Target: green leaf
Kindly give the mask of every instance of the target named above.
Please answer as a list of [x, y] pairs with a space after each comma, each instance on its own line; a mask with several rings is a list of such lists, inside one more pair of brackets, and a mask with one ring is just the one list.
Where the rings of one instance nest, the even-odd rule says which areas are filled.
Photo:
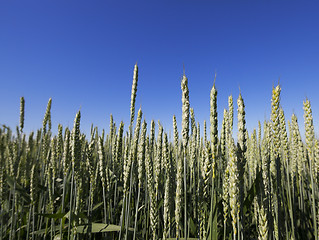
[[[94, 233], [107, 232], [111, 232], [120, 231], [121, 229], [122, 228], [118, 225], [107, 224], [101, 223], [92, 223], [92, 224], [77, 226], [76, 229], [77, 233], [89, 233], [87, 232]], [[134, 229], [133, 228], [129, 228], [129, 231], [134, 231]]]
[[159, 210], [162, 206], [164, 202], [164, 199], [161, 199], [159, 203], [157, 209], [157, 213]]
[[7, 182], [13, 191], [13, 188], [16, 192], [18, 194], [27, 202], [28, 205], [31, 201], [30, 196], [27, 192], [20, 184], [15, 181], [15, 179], [8, 175], [6, 176]]
[[54, 214], [36, 214], [47, 218], [60, 219], [66, 216], [67, 213], [58, 213]]
[[255, 197], [258, 193], [259, 194], [260, 189], [259, 187], [260, 181], [262, 176], [260, 171], [259, 170], [256, 174], [256, 178], [253, 183], [249, 191], [248, 190], [247, 196], [243, 204], [243, 214], [245, 215], [251, 206]]
[[189, 217], [189, 222], [190, 220], [189, 224], [190, 232], [193, 236], [194, 235], [196, 234], [196, 229], [197, 231], [196, 225], [191, 217], [190, 219]]
[[43, 229], [39, 230], [32, 232], [32, 234], [40, 235], [45, 234], [46, 230], [47, 229]]
[[92, 211], [96, 210], [98, 208], [103, 205], [103, 202], [101, 202], [97, 204], [93, 207]]

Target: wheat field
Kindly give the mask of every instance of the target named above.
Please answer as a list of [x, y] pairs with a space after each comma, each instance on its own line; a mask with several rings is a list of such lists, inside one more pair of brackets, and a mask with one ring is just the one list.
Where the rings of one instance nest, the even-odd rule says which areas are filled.
[[[232, 239], [236, 240], [257, 239], [319, 239], [319, 144], [314, 131], [311, 105], [308, 99], [303, 102], [304, 119], [299, 119], [293, 114], [288, 121], [280, 104], [281, 86], [273, 87], [269, 120], [258, 124], [258, 128], [249, 133], [246, 128], [245, 103], [240, 93], [237, 99], [228, 98], [228, 109], [224, 110], [221, 126], [218, 130], [217, 87], [214, 80], [210, 94], [210, 120], [201, 124], [196, 121], [194, 109], [190, 107], [188, 81], [185, 73], [181, 79], [182, 119], [181, 130], [177, 126], [176, 117], [172, 115], [173, 140], [169, 142], [169, 136], [160, 122], [146, 122], [141, 108], [136, 113], [135, 104], [138, 80], [138, 68], [135, 64], [131, 94], [130, 123], [126, 126], [123, 122], [115, 123], [111, 114], [109, 128], [105, 130], [92, 126], [89, 137], [80, 132], [81, 112], [76, 113], [72, 130], [59, 124], [57, 135], [53, 135], [51, 123], [51, 98], [48, 103], [43, 120], [42, 128], [29, 134], [24, 133], [24, 110], [25, 100], [21, 96], [20, 109], [20, 122], [15, 131], [4, 125], [0, 128], [0, 239], [136, 239]], [[304, 121], [305, 137], [301, 136], [299, 126]], [[233, 122], [235, 113], [239, 122]], [[233, 132], [237, 133], [235, 140]]]

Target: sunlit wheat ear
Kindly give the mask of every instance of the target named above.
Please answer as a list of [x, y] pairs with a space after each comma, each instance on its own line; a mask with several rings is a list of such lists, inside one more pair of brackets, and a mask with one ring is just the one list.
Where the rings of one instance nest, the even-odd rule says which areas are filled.
[[183, 162], [181, 156], [177, 156], [176, 163], [177, 161], [176, 178], [176, 187], [175, 206], [175, 212], [176, 232], [176, 237], [179, 238], [181, 237], [180, 232], [181, 234], [181, 227], [182, 211], [181, 207], [182, 203], [183, 181]]
[[99, 167], [99, 172], [103, 188], [104, 187], [105, 187], [106, 182], [105, 175], [105, 164], [104, 166], [105, 160], [105, 155], [103, 145], [103, 140], [100, 136], [98, 143], [98, 151]]
[[195, 117], [194, 110], [193, 108], [190, 108], [190, 113], [191, 125], [191, 129], [193, 135], [193, 132], [196, 127]]
[[[275, 159], [278, 155], [280, 150], [280, 141], [281, 143], [280, 134], [280, 120], [279, 116], [280, 102], [280, 95], [281, 89], [279, 85], [275, 87], [277, 88], [273, 88], [272, 92], [271, 109], [271, 118], [273, 134], [274, 154]], [[275, 170], [274, 167], [275, 166], [271, 166], [273, 174]]]
[[226, 223], [228, 218], [229, 210], [229, 163], [226, 167], [223, 177], [223, 186], [222, 188], [223, 192], [222, 196], [223, 202], [222, 200], [223, 208], [223, 212], [224, 224], [224, 228], [226, 227]]
[[122, 169], [122, 165], [121, 162], [123, 150], [122, 149], [123, 143], [123, 139], [124, 123], [121, 121], [118, 131], [117, 138], [116, 148], [115, 161], [114, 159], [115, 164], [115, 168], [117, 171], [119, 176], [121, 176]]
[[217, 127], [218, 129], [217, 109], [217, 90], [215, 86], [215, 81], [214, 79], [214, 83], [210, 93], [210, 135], [211, 145], [212, 157], [213, 164], [212, 166], [213, 172], [212, 174], [214, 179], [215, 174], [214, 171], [217, 155], [218, 145], [218, 132]]
[[158, 123], [159, 127], [158, 128], [158, 134], [156, 148], [154, 161], [153, 165], [154, 169], [154, 179], [155, 185], [156, 197], [158, 198], [159, 192], [158, 194], [159, 189], [160, 181], [162, 157], [162, 144], [163, 132], [163, 128], [159, 121]]
[[113, 137], [113, 138], [110, 144], [111, 146], [112, 157], [111, 160], [110, 167], [112, 170], [114, 174], [117, 171], [115, 170], [117, 166], [116, 167], [117, 162], [116, 159], [117, 143], [118, 136], [116, 134], [116, 128], [114, 125], [113, 134], [112, 133]]
[[294, 141], [293, 142], [294, 146], [293, 146], [295, 153], [296, 160], [294, 161], [293, 159], [292, 164], [292, 169], [293, 173], [296, 167], [299, 178], [303, 178], [302, 177], [304, 171], [304, 167], [303, 167], [305, 163], [304, 151], [303, 142], [302, 142], [297, 118], [295, 114], [293, 114], [291, 120]]
[[259, 213], [259, 240], [267, 240], [269, 239], [268, 234], [268, 230], [269, 228], [267, 219], [267, 215], [263, 205], [262, 203], [261, 206]]
[[[150, 224], [152, 235], [153, 240], [157, 239], [156, 238], [157, 220], [156, 198], [156, 194], [154, 190], [153, 168], [153, 165], [152, 160], [150, 156], [150, 152], [148, 144], [146, 144], [145, 153], [145, 164], [147, 180], [147, 186], [149, 195], [150, 209]], [[148, 143], [148, 138], [147, 141]]]
[[232, 136], [233, 127], [233, 123], [234, 113], [233, 98], [231, 94], [228, 98], [228, 105], [229, 121], [229, 125], [231, 134]]
[[[127, 161], [129, 161], [130, 156], [129, 152], [129, 148], [130, 146], [129, 141], [128, 132], [126, 132], [126, 136], [123, 137], [123, 156], [120, 163], [121, 166], [120, 167], [122, 171], [122, 179], [123, 183], [127, 182], [126, 178], [128, 177], [126, 173], [129, 172], [126, 170], [127, 166]], [[127, 189], [126, 188], [124, 186], [123, 192], [125, 196]]]
[[43, 133], [45, 134], [47, 131], [46, 126], [47, 128], [47, 123], [48, 125], [48, 131], [52, 130], [51, 129], [51, 110], [52, 98], [50, 98], [48, 102], [46, 110], [43, 121]]
[[35, 205], [36, 205], [37, 201], [36, 203], [37, 196], [36, 195], [36, 191], [38, 184], [38, 164], [36, 161], [32, 166], [31, 170], [30, 179], [30, 195], [31, 203]]
[[56, 155], [57, 153], [56, 157], [60, 163], [61, 160], [63, 151], [63, 128], [61, 124], [59, 124], [58, 127], [58, 134], [57, 138]]
[[133, 80], [131, 93], [131, 97], [130, 114], [130, 126], [132, 126], [134, 121], [135, 113], [135, 103], [137, 90], [138, 78], [138, 69], [137, 62], [134, 67]]
[[[30, 157], [34, 151], [35, 147], [34, 138], [34, 132], [32, 131], [29, 136], [27, 143], [26, 152], [25, 157], [26, 155], [26, 161], [25, 174], [24, 172], [25, 178], [25, 185], [27, 186], [30, 182], [31, 174], [30, 169], [31, 169], [33, 164], [35, 161]], [[1, 161], [0, 159], [0, 163], [1, 165]], [[1, 142], [1, 137], [0, 140]]]
[[56, 147], [57, 141], [55, 137], [51, 140], [50, 150], [51, 149], [50, 165], [51, 167], [53, 180], [56, 176], [57, 167], [56, 164], [57, 164], [56, 149], [55, 151]]
[[203, 191], [204, 198], [207, 200], [210, 196], [209, 197], [210, 190], [209, 190], [211, 178], [212, 165], [211, 158], [211, 150], [210, 145], [206, 145], [208, 146], [203, 149], [203, 157], [204, 162], [203, 166], [202, 177], [204, 182]]
[[20, 132], [22, 132], [24, 127], [24, 123], [25, 107], [25, 102], [24, 97], [21, 97], [20, 100]]
[[152, 154], [153, 156], [155, 141], [155, 124], [154, 120], [151, 121], [150, 132], [150, 146], [149, 146], [151, 157], [153, 157]]
[[68, 128], [67, 127], [65, 131], [64, 144], [62, 158], [62, 165], [63, 175], [66, 177], [70, 167], [70, 160], [71, 162], [70, 153], [70, 132]]
[[91, 204], [90, 208], [92, 208], [93, 204], [94, 190], [95, 192], [96, 185], [95, 178], [94, 180], [95, 168], [94, 154], [95, 146], [95, 140], [93, 139], [91, 139], [91, 141], [88, 146], [87, 159], [86, 163], [88, 171], [90, 182], [90, 203]]
[[283, 155], [285, 163], [285, 165], [288, 160], [289, 148], [288, 142], [288, 139], [286, 127], [286, 123], [283, 109], [281, 107], [279, 110], [280, 128], [281, 144], [281, 148]]
[[295, 176], [297, 171], [298, 146], [298, 142], [297, 131], [295, 128], [295, 124], [297, 123], [297, 118], [294, 113], [291, 118], [291, 125], [290, 123], [291, 133], [290, 141], [291, 147], [291, 151], [290, 168], [290, 172], [292, 180]]
[[207, 126], [206, 121], [205, 119], [203, 125], [204, 123], [204, 145], [206, 145], [207, 141]]
[[34, 136], [34, 132], [32, 131], [29, 136], [27, 144], [28, 145], [27, 149], [30, 153], [34, 150], [35, 146]]
[[262, 134], [262, 130], [261, 123], [262, 122], [258, 121], [258, 143], [259, 147], [261, 146], [262, 136], [261, 138]]
[[194, 174], [195, 168], [196, 159], [197, 141], [197, 128], [195, 122], [193, 127], [191, 139], [190, 154], [189, 165], [191, 173], [190, 173], [192, 178], [194, 178]]
[[50, 154], [48, 154], [48, 159], [47, 161], [49, 166], [46, 171], [47, 179], [47, 183], [49, 199], [48, 208], [50, 213], [53, 213], [53, 200], [52, 185], [53, 181], [54, 181], [52, 172], [52, 168], [50, 160]]
[[72, 132], [72, 149], [72, 157], [72, 167], [74, 167], [75, 174], [76, 178], [80, 176], [78, 174], [79, 172], [81, 156], [81, 150], [80, 131], [80, 124], [81, 114], [79, 110], [78, 113], [76, 115]]
[[238, 137], [238, 143], [243, 154], [244, 155], [245, 155], [247, 148], [246, 128], [245, 109], [245, 105], [241, 94], [239, 94], [239, 96], [237, 100], [238, 112], [237, 116], [238, 120], [238, 134], [237, 139]]
[[311, 164], [312, 169], [314, 169], [314, 157], [313, 159], [314, 153], [314, 135], [315, 137], [314, 130], [313, 121], [311, 105], [310, 106], [310, 102], [307, 98], [306, 101], [303, 102], [304, 116], [305, 127], [306, 143], [308, 153]]
[[123, 179], [124, 183], [123, 182], [124, 188], [123, 190], [124, 192], [125, 195], [128, 191], [129, 186], [130, 170], [132, 162], [132, 155], [130, 153], [129, 148], [129, 144], [126, 144], [124, 159]]
[[249, 175], [252, 180], [255, 179], [256, 175], [257, 165], [257, 144], [256, 129], [253, 129], [253, 132], [250, 139], [249, 138], [250, 145], [249, 150], [250, 148], [248, 159], [247, 157], [248, 163]]
[[236, 238], [237, 234], [237, 223], [239, 216], [240, 205], [239, 204], [239, 195], [238, 176], [238, 172], [237, 157], [235, 151], [235, 147], [233, 139], [230, 140], [229, 151], [229, 196], [230, 212], [232, 217], [233, 235], [233, 239], [238, 239]]
[[[143, 114], [141, 109], [139, 109], [137, 118], [136, 123], [136, 125], [134, 131], [134, 135], [131, 150], [130, 148], [131, 161], [134, 161], [134, 165], [136, 164], [137, 154], [138, 144], [140, 132], [142, 116]], [[130, 164], [132, 164], [131, 162]]]
[[141, 135], [138, 147], [138, 157], [137, 155], [138, 163], [138, 173], [139, 187], [142, 187], [144, 174], [145, 164], [145, 154], [146, 138], [147, 124], [145, 120], [142, 124], [141, 131]]
[[[226, 125], [227, 111], [225, 108], [224, 110], [222, 124], [222, 126], [220, 136], [220, 152], [222, 157], [226, 160], [226, 129]], [[222, 169], [225, 169], [226, 167], [224, 162], [223, 161], [224, 166], [223, 164]]]
[[177, 125], [176, 117], [177, 116], [173, 115], [173, 120], [174, 136], [174, 147], [177, 154], [178, 147], [179, 137], [179, 135]]
[[109, 132], [110, 136], [111, 142], [113, 141], [113, 137], [115, 125], [113, 118], [113, 116], [114, 115], [110, 114], [110, 122], [109, 126], [110, 130], [110, 134]]
[[190, 116], [189, 107], [189, 95], [188, 84], [188, 80], [184, 74], [181, 82], [182, 96], [182, 140], [184, 149], [186, 149], [187, 144], [189, 139], [189, 114]]
[[261, 165], [263, 181], [263, 184], [265, 196], [266, 198], [269, 196], [270, 192], [270, 181], [269, 176], [270, 156], [271, 143], [270, 132], [271, 130], [270, 123], [265, 122], [264, 125], [264, 135], [262, 147], [261, 152], [262, 150], [262, 154], [261, 161], [262, 159]]
[[201, 133], [200, 135], [201, 131], [200, 124], [201, 123], [197, 122], [197, 149], [200, 149], [201, 145], [200, 147], [201, 143]]

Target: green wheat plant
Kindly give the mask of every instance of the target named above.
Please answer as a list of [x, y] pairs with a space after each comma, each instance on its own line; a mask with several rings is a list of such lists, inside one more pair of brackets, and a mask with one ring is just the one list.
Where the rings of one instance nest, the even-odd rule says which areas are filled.
[[[27, 133], [25, 123], [25, 111], [27, 102], [24, 97], [20, 98], [20, 124], [13, 130], [3, 123], [0, 128], [0, 239], [8, 240], [23, 239], [47, 239], [51, 240], [76, 239], [126, 239], [141, 240], [174, 239], [235, 240], [258, 239], [318, 239], [319, 217], [319, 140], [316, 136], [311, 104], [307, 98], [303, 103], [305, 136], [301, 135], [298, 119], [294, 113], [288, 120], [281, 105], [281, 85], [275, 86], [270, 93], [271, 115], [262, 123], [258, 121], [258, 128], [248, 132], [246, 118], [244, 99], [240, 91], [237, 101], [237, 118], [234, 114], [234, 100], [231, 95], [228, 99], [228, 108], [223, 110], [222, 120], [218, 126], [218, 82], [215, 75], [210, 93], [210, 111], [209, 122], [198, 123], [191, 101], [192, 94], [188, 87], [189, 80], [183, 72], [181, 79], [181, 109], [179, 114], [172, 116], [172, 133], [160, 122], [145, 118], [141, 107], [135, 115], [135, 103], [137, 98], [138, 68], [137, 63], [134, 67], [129, 114], [130, 123], [116, 123], [112, 114], [110, 116], [109, 129], [101, 129], [92, 125], [88, 136], [81, 131], [81, 111], [77, 111], [72, 128], [59, 124], [53, 127], [51, 120], [53, 99], [49, 99], [41, 126], [37, 131]], [[181, 116], [181, 129], [178, 129], [178, 116]]]

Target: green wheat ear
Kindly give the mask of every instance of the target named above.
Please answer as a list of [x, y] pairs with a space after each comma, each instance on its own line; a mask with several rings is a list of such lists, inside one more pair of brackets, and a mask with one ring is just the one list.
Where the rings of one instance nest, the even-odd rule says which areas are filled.
[[130, 126], [132, 126], [134, 121], [135, 113], [135, 105], [137, 89], [138, 79], [138, 69], [137, 62], [134, 67], [133, 80], [131, 93], [131, 97], [130, 114]]
[[24, 127], [24, 123], [25, 109], [25, 102], [24, 97], [21, 97], [20, 100], [20, 132], [22, 132]]
[[138, 161], [138, 173], [139, 187], [142, 187], [144, 180], [143, 182], [143, 178], [145, 174], [145, 152], [146, 140], [147, 124], [145, 120], [144, 120], [142, 124], [141, 131], [141, 135], [140, 140], [138, 146], [138, 153], [137, 157]]
[[215, 75], [214, 83], [210, 93], [210, 135], [211, 147], [213, 162], [213, 177], [215, 176], [214, 167], [215, 169], [215, 164], [217, 156], [218, 146], [218, 132], [217, 128], [218, 128], [217, 109], [217, 90], [215, 85], [216, 77]]
[[233, 98], [231, 94], [228, 99], [228, 107], [229, 111], [228, 109], [229, 115], [229, 125], [231, 134], [232, 136], [233, 127], [233, 123], [234, 113]]
[[190, 113], [189, 106], [189, 98], [188, 81], [187, 77], [184, 75], [183, 75], [181, 83], [182, 95], [182, 140], [184, 149], [186, 149], [187, 143], [188, 145], [189, 135], [189, 117]]
[[50, 98], [48, 102], [46, 110], [43, 121], [43, 133], [44, 135], [47, 131], [47, 123], [48, 125], [48, 131], [52, 130], [51, 129], [51, 112], [52, 98]]
[[77, 173], [76, 176], [77, 178], [79, 173], [81, 154], [81, 150], [80, 131], [80, 125], [81, 113], [82, 112], [78, 111], [75, 118], [74, 123], [74, 125], [72, 131], [72, 139], [71, 137], [72, 143], [72, 150], [71, 154], [72, 158], [71, 157], [72, 167], [74, 167], [75, 173]]
[[[280, 120], [279, 116], [280, 106], [280, 97], [281, 89], [279, 85], [275, 87], [277, 88], [273, 88], [272, 94], [271, 107], [271, 117], [273, 133], [274, 145], [274, 157], [276, 158], [279, 154], [281, 142], [280, 135]], [[273, 174], [275, 171], [273, 168], [272, 170]]]
[[237, 157], [235, 151], [235, 147], [233, 139], [231, 137], [229, 147], [229, 198], [230, 212], [232, 217], [233, 235], [233, 239], [237, 239], [237, 222], [239, 219], [240, 208], [239, 197], [239, 189], [238, 182], [239, 184], [238, 173], [238, 162]]

